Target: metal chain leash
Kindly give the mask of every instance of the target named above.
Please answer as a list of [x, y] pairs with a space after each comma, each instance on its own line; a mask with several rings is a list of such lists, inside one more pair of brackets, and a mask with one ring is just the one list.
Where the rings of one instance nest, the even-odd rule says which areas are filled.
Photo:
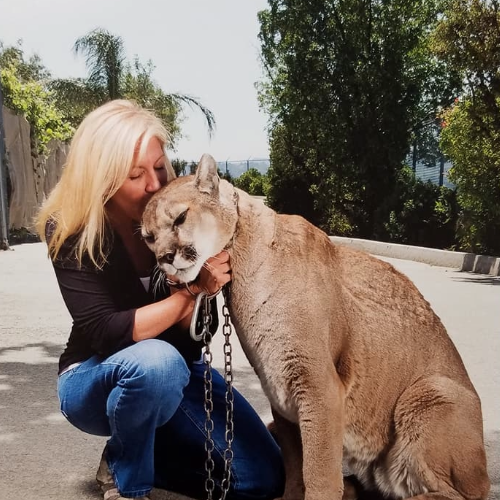
[[211, 415], [213, 410], [212, 389], [212, 373], [211, 369], [213, 357], [210, 348], [212, 337], [210, 329], [212, 318], [210, 310], [210, 304], [208, 296], [203, 297], [202, 316], [203, 320], [202, 339], [204, 344], [203, 361], [205, 366], [204, 375], [204, 399], [205, 421], [205, 430], [206, 434], [205, 449], [206, 454], [205, 465], [206, 474], [205, 487], [207, 494], [207, 499], [212, 500], [215, 486], [215, 482], [212, 476], [215, 466], [212, 454], [215, 447], [212, 437], [212, 433], [214, 430], [214, 424]]
[[223, 334], [225, 338], [224, 349], [224, 378], [226, 385], [225, 401], [226, 403], [226, 429], [225, 434], [226, 448], [224, 451], [224, 464], [225, 466], [223, 478], [221, 485], [222, 493], [221, 500], [224, 500], [229, 489], [230, 485], [231, 471], [231, 467], [234, 455], [232, 448], [232, 443], [234, 439], [234, 402], [233, 383], [232, 360], [232, 346], [230, 342], [230, 338], [232, 331], [230, 320], [229, 310], [226, 301], [225, 293], [223, 290], [224, 302], [222, 309], [223, 315], [225, 319], [223, 327]]
[[[197, 297], [191, 323], [190, 335], [194, 340], [202, 340], [204, 344], [203, 361], [205, 366], [204, 375], [204, 399], [205, 421], [204, 427], [206, 434], [205, 449], [206, 453], [205, 466], [206, 475], [205, 488], [208, 500], [212, 500], [215, 487], [215, 482], [213, 475], [215, 464], [212, 456], [215, 446], [212, 436], [214, 429], [214, 423], [212, 419], [213, 403], [212, 365], [213, 357], [211, 349], [212, 334], [210, 328], [212, 321], [210, 300], [217, 294], [209, 296], [201, 292]], [[226, 404], [226, 423], [225, 436], [226, 448], [223, 455], [224, 463], [224, 470], [221, 485], [221, 500], [225, 500], [230, 487], [231, 471], [233, 456], [232, 443], [234, 439], [234, 403], [232, 361], [232, 347], [230, 341], [232, 330], [229, 312], [225, 299], [222, 310], [225, 320], [223, 325], [224, 345], [224, 378], [226, 386], [225, 400]], [[202, 334], [196, 335], [196, 325], [200, 307], [202, 311]]]

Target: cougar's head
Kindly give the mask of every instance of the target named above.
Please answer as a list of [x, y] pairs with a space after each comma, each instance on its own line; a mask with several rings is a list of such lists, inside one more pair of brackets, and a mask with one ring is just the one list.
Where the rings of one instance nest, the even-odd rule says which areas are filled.
[[143, 213], [141, 233], [148, 246], [155, 254], [159, 267], [168, 275], [177, 277], [181, 282], [188, 282], [195, 279], [204, 263], [208, 258], [218, 253], [228, 245], [235, 231], [237, 219], [236, 192], [231, 184], [218, 178], [216, 161], [209, 155], [202, 156], [195, 175], [177, 178], [155, 194], [148, 203]]

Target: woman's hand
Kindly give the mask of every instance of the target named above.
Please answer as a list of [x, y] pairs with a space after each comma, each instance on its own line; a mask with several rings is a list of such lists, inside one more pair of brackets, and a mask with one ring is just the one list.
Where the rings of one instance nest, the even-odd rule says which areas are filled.
[[204, 292], [210, 295], [217, 293], [224, 285], [231, 281], [231, 273], [230, 258], [228, 252], [224, 250], [223, 251], [207, 260], [204, 264], [197, 279], [189, 285], [190, 290], [195, 294], [202, 292]]

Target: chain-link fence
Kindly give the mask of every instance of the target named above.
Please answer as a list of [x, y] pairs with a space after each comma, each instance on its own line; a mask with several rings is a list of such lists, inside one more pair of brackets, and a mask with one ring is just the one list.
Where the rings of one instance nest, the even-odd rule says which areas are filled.
[[[453, 184], [448, 180], [448, 172], [452, 164], [443, 159], [439, 159], [434, 163], [417, 162], [414, 169], [416, 177], [425, 182], [429, 181], [434, 184], [454, 188]], [[221, 161], [217, 162], [219, 169], [223, 174], [227, 174], [232, 178], [237, 178], [250, 169], [256, 169], [262, 174], [266, 174], [270, 165], [270, 159], [249, 159], [251, 160]]]
[[219, 170], [224, 174], [228, 175], [232, 178], [236, 178], [251, 169], [255, 169], [262, 174], [266, 174], [269, 168], [270, 164], [269, 159], [249, 159], [245, 160], [230, 160], [222, 161], [217, 162]]
[[[429, 181], [437, 185], [442, 185], [452, 188], [455, 186], [448, 180], [448, 172], [452, 165], [451, 163], [439, 157], [435, 162], [425, 161], [416, 161], [413, 167], [416, 177], [425, 182]], [[256, 159], [217, 161], [219, 171], [224, 175], [228, 175], [233, 179], [237, 178], [250, 169], [256, 169], [262, 174], [266, 174], [270, 165], [270, 160], [266, 158], [260, 158]], [[182, 160], [179, 175], [188, 175], [194, 172], [197, 165], [196, 161], [187, 162]], [[412, 165], [411, 154], [408, 160], [408, 164]]]
[[[270, 160], [265, 158], [251, 158], [244, 160], [233, 160], [217, 161], [218, 168], [221, 173], [233, 179], [237, 178], [250, 169], [256, 169], [262, 174], [266, 174], [270, 165]], [[172, 163], [177, 175], [187, 175], [192, 174], [195, 172], [198, 162], [173, 159]]]

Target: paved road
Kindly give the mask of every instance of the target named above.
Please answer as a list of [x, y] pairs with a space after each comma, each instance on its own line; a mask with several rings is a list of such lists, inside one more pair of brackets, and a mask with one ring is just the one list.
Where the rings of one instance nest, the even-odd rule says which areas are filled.
[[[57, 360], [67, 337], [70, 321], [59, 293], [50, 263], [46, 258], [44, 244], [16, 245], [12, 251], [0, 252], [0, 500], [14, 499], [33, 500], [98, 500], [100, 496], [93, 480], [105, 439], [84, 434], [70, 426], [59, 413], [55, 388]], [[490, 476], [494, 483], [490, 499], [500, 500], [500, 400], [498, 396], [500, 388], [500, 278], [457, 272], [451, 269], [434, 267], [410, 261], [387, 259], [413, 280], [441, 318], [458, 348], [483, 403], [485, 436], [488, 449]], [[265, 421], [269, 419], [269, 408], [257, 380], [240, 349], [235, 344], [235, 385], [251, 400]], [[221, 336], [217, 336], [214, 345], [216, 367], [222, 367]], [[154, 500], [179, 498], [156, 490]]]

